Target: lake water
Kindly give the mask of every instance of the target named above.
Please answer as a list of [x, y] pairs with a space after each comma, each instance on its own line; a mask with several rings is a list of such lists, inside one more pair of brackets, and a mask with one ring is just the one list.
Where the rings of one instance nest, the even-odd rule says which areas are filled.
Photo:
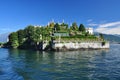
[[94, 50], [80, 51], [62, 52], [46, 52], [32, 51], [13, 49], [5, 49], [1, 48], [0, 51], [0, 80], [120, 80], [120, 44], [112, 44], [109, 50]]

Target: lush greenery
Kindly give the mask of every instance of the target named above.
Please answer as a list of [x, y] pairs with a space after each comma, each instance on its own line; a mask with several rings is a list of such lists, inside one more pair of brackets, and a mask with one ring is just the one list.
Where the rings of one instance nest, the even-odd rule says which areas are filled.
[[37, 49], [40, 44], [43, 40], [50, 40], [51, 39], [49, 35], [51, 34], [49, 33], [53, 30], [49, 29], [47, 28], [49, 27], [35, 27], [31, 25], [29, 26], [28, 26], [23, 30], [19, 30], [16, 32], [11, 33], [9, 36], [9, 42], [8, 43], [10, 47], [15, 48], [29, 48], [27, 49], [36, 48]]
[[3, 44], [4, 43], [0, 43], [0, 48]]
[[[41, 43], [45, 42], [45, 41], [49, 43], [50, 41], [54, 40], [58, 40], [59, 38], [59, 36], [54, 36], [54, 33], [69, 33], [69, 36], [61, 36], [61, 40], [64, 41], [75, 41], [75, 39], [78, 41], [86, 40], [90, 41], [91, 40], [98, 40], [98, 38], [93, 35], [92, 35], [85, 31], [85, 28], [83, 24], [80, 24], [79, 28], [76, 22], [73, 22], [71, 26], [67, 26], [69, 25], [64, 23], [59, 24], [61, 23], [57, 23], [51, 22], [49, 25], [45, 26], [34, 26], [30, 25], [25, 28], [26, 29], [15, 31], [17, 32], [12, 32], [9, 36], [9, 43], [8, 41], [7, 46], [12, 47], [10, 48], [15, 48], [32, 49], [30, 48], [35, 49], [40, 49], [40, 47]], [[103, 40], [102, 34], [101, 37]]]

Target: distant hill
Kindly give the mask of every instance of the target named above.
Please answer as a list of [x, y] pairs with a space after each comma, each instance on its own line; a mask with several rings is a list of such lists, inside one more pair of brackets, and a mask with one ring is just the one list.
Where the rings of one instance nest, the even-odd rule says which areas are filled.
[[109, 41], [113, 43], [120, 43], [120, 35], [113, 35], [103, 34], [104, 38]]
[[7, 42], [8, 35], [11, 33], [2, 33], [4, 34], [0, 34], [0, 42]]
[[120, 37], [120, 35], [116, 35], [114, 36]]
[[[107, 40], [111, 42], [112, 43], [120, 43], [120, 35], [116, 35], [108, 34], [103, 34], [105, 40]], [[94, 33], [97, 37], [99, 34], [98, 32], [94, 32]]]

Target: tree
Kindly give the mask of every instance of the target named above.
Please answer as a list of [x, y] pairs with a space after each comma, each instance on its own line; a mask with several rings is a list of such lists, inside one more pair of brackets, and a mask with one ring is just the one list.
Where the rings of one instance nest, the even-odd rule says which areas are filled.
[[53, 28], [54, 28], [54, 24], [55, 26], [54, 22], [51, 22], [48, 26], [48, 27]]
[[85, 32], [85, 28], [83, 24], [80, 24], [79, 29], [79, 31], [84, 32]]
[[78, 27], [76, 22], [72, 23], [72, 26], [69, 28], [73, 30], [78, 30]]
[[99, 37], [102, 39], [104, 39], [103, 34], [101, 33], [99, 33]]
[[29, 48], [27, 49], [34, 48], [34, 42], [33, 38], [35, 31], [35, 27], [31, 25], [27, 26], [24, 30], [25, 35], [25, 39], [26, 39], [23, 45], [21, 46], [24, 48]]
[[60, 26], [57, 22], [54, 26], [54, 30], [56, 31], [60, 31]]
[[4, 46], [2, 45], [4, 44], [0, 42], [0, 47]]
[[34, 33], [33, 31], [32, 40], [36, 43], [37, 43], [38, 46], [39, 42], [43, 41], [42, 40], [42, 31], [40, 27], [36, 27]]
[[35, 27], [31, 25], [29, 25], [29, 26], [25, 28], [25, 34], [28, 39], [32, 39], [31, 38], [35, 30]]
[[89, 36], [89, 32], [87, 32], [86, 31], [85, 36]]
[[18, 37], [18, 33], [16, 32], [14, 32], [10, 34], [9, 37], [9, 42], [12, 48], [17, 48], [19, 46]]
[[67, 31], [68, 27], [68, 24], [62, 23], [60, 26], [64, 29], [66, 29]]
[[24, 30], [21, 30], [17, 31], [18, 35], [18, 39], [19, 45], [22, 45], [24, 43], [25, 39], [25, 31]]

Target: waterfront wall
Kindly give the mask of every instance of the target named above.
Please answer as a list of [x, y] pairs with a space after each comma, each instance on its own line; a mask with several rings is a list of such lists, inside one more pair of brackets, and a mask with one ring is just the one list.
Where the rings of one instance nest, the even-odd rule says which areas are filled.
[[109, 42], [66, 42], [68, 43], [62, 42], [63, 43], [59, 42], [54, 42], [52, 46], [53, 49], [58, 50], [72, 50], [85, 49], [108, 49], [109, 47]]

